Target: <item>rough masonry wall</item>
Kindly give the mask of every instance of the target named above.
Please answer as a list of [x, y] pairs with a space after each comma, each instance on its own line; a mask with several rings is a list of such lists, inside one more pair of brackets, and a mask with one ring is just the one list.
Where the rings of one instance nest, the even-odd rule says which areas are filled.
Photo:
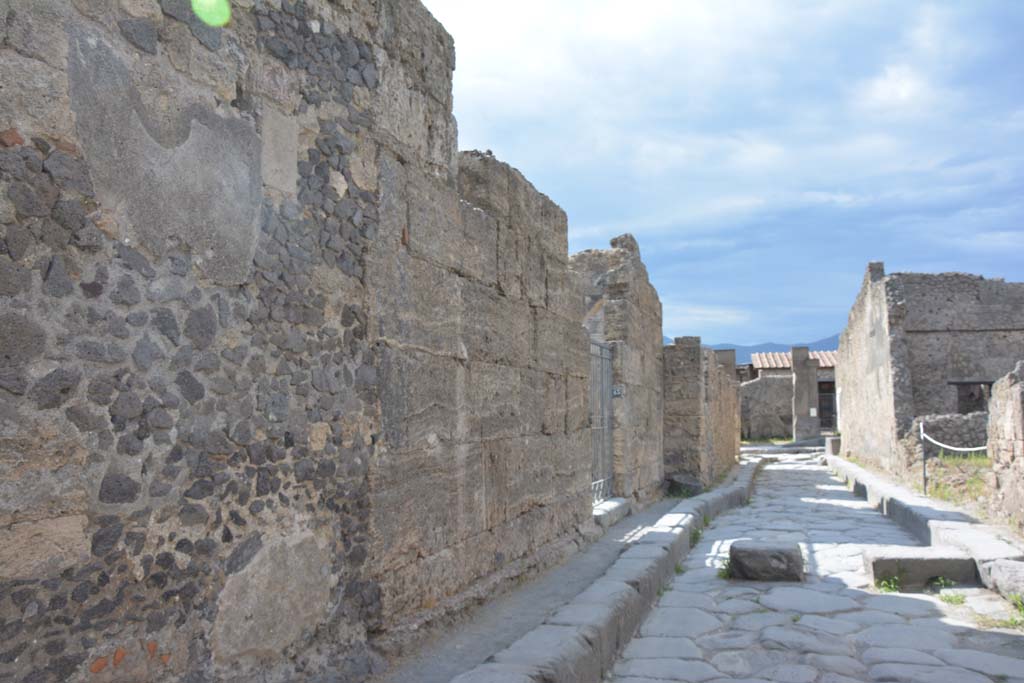
[[705, 362], [706, 409], [708, 414], [707, 427], [707, 450], [709, 454], [705, 476], [709, 484], [717, 483], [733, 469], [739, 458], [741, 434], [739, 385], [735, 374], [736, 360], [735, 350], [706, 351]]
[[901, 328], [902, 320], [898, 296], [885, 277], [883, 263], [871, 263], [868, 267], [861, 289], [849, 315], [848, 323], [840, 338], [836, 377], [842, 451], [844, 455], [868, 461], [890, 470], [894, 470], [892, 458], [898, 447], [897, 424], [905, 423], [902, 434], [910, 427], [912, 416], [906, 406], [911, 396], [909, 385], [909, 371], [903, 360], [906, 354]]
[[614, 495], [639, 500], [649, 500], [659, 495], [664, 474], [662, 427], [662, 315], [660, 299], [650, 282], [635, 237], [627, 234], [611, 240], [611, 250], [588, 250], [571, 255], [570, 267], [576, 291], [578, 314], [595, 340], [610, 343], [612, 350], [614, 395], [613, 400]]
[[702, 348], [700, 337], [681, 337], [664, 347], [664, 419], [665, 477], [679, 485], [696, 489], [709, 487], [728, 472], [738, 459], [740, 435], [739, 385], [735, 376], [735, 354], [718, 356], [714, 351]]
[[957, 390], [949, 381], [994, 381], [1011, 371], [1021, 357], [1024, 346], [1024, 283], [1013, 283], [960, 273], [932, 274], [900, 273], [889, 276], [899, 285], [906, 313], [903, 323], [909, 354], [909, 366], [913, 387], [913, 415], [957, 413]]
[[[231, 26], [212, 30], [193, 19], [187, 0], [40, 0], [0, 3], [0, 482], [0, 678], [24, 681], [306, 680], [326, 671], [343, 680], [360, 681], [381, 664], [368, 643], [372, 636], [491, 572], [519, 572], [545, 541], [573, 538], [578, 521], [587, 517], [586, 344], [567, 286], [564, 216], [505, 166], [483, 162], [509, 180], [477, 195], [508, 198], [507, 211], [486, 213], [462, 203], [451, 94], [452, 40], [417, 1], [235, 2]], [[500, 546], [487, 534], [506, 533]]]
[[704, 486], [702, 471], [706, 469], [705, 435], [705, 356], [699, 337], [681, 337], [663, 348], [664, 378], [664, 462], [666, 478], [681, 484], [688, 484], [696, 488]]
[[588, 343], [568, 279], [566, 214], [510, 167], [483, 153], [462, 153], [457, 179], [437, 178], [426, 168], [385, 156], [382, 173], [381, 249], [370, 255], [371, 329], [381, 356], [383, 431], [370, 470], [372, 548], [369, 565], [381, 591], [385, 625], [413, 632], [421, 622], [460, 608], [466, 600], [493, 592], [493, 581], [515, 577], [537, 564], [549, 564], [576, 547], [577, 527], [590, 518], [590, 449], [587, 410]]
[[793, 382], [791, 373], [783, 375], [763, 373], [756, 379], [744, 382], [740, 386], [741, 418], [741, 432], [743, 440], [754, 441], [762, 441], [772, 439], [792, 439], [792, 412]]
[[989, 499], [990, 507], [989, 512], [994, 516], [1014, 523], [1018, 531], [1024, 531], [1024, 360], [1018, 363], [1013, 371], [997, 381], [994, 386], [989, 404], [988, 439], [988, 451], [996, 481], [995, 489]]

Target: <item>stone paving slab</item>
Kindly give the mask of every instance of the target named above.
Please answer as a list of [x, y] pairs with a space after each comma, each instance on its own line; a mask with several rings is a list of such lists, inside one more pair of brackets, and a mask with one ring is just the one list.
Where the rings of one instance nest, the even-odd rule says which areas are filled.
[[[923, 548], [920, 539], [852, 492], [813, 458], [785, 455], [762, 471], [750, 504], [725, 513], [704, 530], [702, 539], [683, 562], [684, 573], [675, 577], [605, 680], [617, 683], [761, 681], [820, 683], [867, 683], [877, 681], [920, 683], [1024, 683], [1024, 631], [986, 628], [985, 624], [1014, 615], [1005, 601], [984, 588], [949, 588], [938, 594], [880, 593], [870, 582], [863, 566], [863, 553], [900, 546], [910, 554]], [[721, 576], [732, 542], [743, 539], [761, 542], [794, 541], [800, 544], [807, 562], [806, 582], [778, 583], [732, 580]], [[949, 604], [940, 598], [948, 593], [963, 596], [963, 605]]]
[[964, 551], [957, 548], [946, 546], [928, 546], [917, 548], [908, 548], [904, 546], [896, 546], [872, 549], [864, 553], [864, 567], [870, 582], [874, 584], [881, 580], [893, 577], [899, 577], [903, 588], [924, 588], [931, 579], [939, 576], [964, 584], [978, 583], [978, 567], [975, 559]]

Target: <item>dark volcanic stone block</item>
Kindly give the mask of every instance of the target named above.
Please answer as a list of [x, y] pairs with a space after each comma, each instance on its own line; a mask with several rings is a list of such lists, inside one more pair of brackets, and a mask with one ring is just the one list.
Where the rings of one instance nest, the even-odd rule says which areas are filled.
[[762, 581], [803, 581], [803, 559], [800, 547], [797, 543], [738, 541], [730, 546], [730, 570], [733, 577], [742, 579]]

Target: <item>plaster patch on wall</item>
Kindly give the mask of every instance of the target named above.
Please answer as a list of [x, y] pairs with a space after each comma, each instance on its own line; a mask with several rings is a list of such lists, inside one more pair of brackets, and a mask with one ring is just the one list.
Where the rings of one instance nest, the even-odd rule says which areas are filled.
[[190, 247], [201, 274], [219, 284], [238, 284], [246, 281], [250, 270], [261, 203], [261, 144], [250, 122], [223, 117], [207, 107], [188, 103], [187, 94], [179, 92], [183, 106], [177, 111], [154, 112], [144, 105], [123, 58], [98, 34], [78, 25], [70, 28], [69, 72], [72, 109], [98, 198], [103, 206], [113, 207], [128, 240], [161, 258], [175, 239]]

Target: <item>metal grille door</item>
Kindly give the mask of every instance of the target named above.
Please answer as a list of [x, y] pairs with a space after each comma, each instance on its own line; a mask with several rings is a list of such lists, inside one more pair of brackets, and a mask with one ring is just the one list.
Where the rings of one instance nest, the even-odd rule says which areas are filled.
[[613, 487], [612, 405], [612, 375], [611, 350], [609, 346], [598, 342], [590, 341], [590, 384], [589, 403], [592, 449], [592, 495], [595, 504], [611, 496]]

